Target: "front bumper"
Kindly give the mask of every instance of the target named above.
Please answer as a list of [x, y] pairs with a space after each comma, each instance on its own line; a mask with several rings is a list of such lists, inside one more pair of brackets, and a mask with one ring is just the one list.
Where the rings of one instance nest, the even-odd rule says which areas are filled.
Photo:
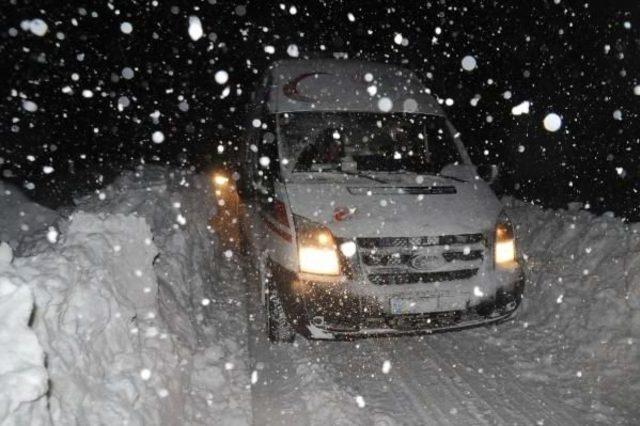
[[[298, 332], [310, 338], [319, 339], [339, 339], [361, 337], [376, 335], [399, 335], [429, 333], [471, 327], [503, 320], [511, 316], [520, 304], [524, 287], [524, 276], [519, 268], [501, 276], [499, 280], [488, 277], [485, 281], [491, 281], [490, 290], [481, 298], [470, 298], [455, 309], [434, 312], [403, 314], [392, 314], [389, 305], [391, 297], [400, 295], [404, 297], [418, 296], [424, 292], [424, 284], [421, 289], [414, 285], [401, 288], [390, 286], [359, 285], [352, 283], [331, 284], [300, 279], [295, 273], [287, 272], [276, 268], [273, 272], [282, 297], [287, 316]], [[474, 288], [475, 280], [463, 280], [459, 282], [448, 282], [443, 290], [449, 289]]]

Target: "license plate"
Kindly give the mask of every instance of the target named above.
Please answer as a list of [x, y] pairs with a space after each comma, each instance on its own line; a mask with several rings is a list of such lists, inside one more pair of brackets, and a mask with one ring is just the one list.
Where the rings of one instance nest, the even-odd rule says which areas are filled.
[[391, 313], [395, 315], [408, 314], [416, 314], [438, 312], [443, 312], [463, 309], [466, 301], [462, 297], [442, 296], [434, 296], [432, 297], [410, 298], [391, 298]]

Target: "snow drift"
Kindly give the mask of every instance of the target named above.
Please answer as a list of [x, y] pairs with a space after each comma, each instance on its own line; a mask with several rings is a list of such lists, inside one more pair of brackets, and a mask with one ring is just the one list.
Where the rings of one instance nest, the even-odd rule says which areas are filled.
[[528, 280], [523, 307], [518, 316], [518, 328], [505, 336], [531, 359], [538, 359], [540, 363], [533, 366], [522, 365], [536, 372], [531, 375], [547, 380], [584, 387], [585, 394], [640, 414], [628, 395], [640, 393], [640, 223], [629, 224], [609, 215], [597, 216], [585, 211], [546, 210], [514, 200], [507, 200], [509, 214], [517, 225], [517, 233], [520, 245], [526, 259], [524, 263]]
[[[2, 392], [0, 403], [0, 423], [45, 422], [49, 419], [57, 424], [169, 424], [221, 422], [247, 424], [249, 413], [246, 404], [246, 377], [241, 360], [234, 362], [234, 368], [224, 368], [241, 350], [241, 343], [216, 333], [208, 333], [216, 324], [203, 315], [204, 276], [215, 264], [212, 237], [207, 229], [207, 219], [212, 210], [212, 201], [206, 202], [206, 180], [152, 169], [141, 186], [135, 186], [142, 174], [129, 173], [107, 190], [110, 198], [103, 195], [82, 200], [80, 209], [58, 224], [60, 235], [55, 244], [40, 244], [34, 255], [14, 259], [0, 268], [0, 321], [7, 321], [7, 331], [0, 335], [0, 347], [15, 347], [19, 350], [3, 352], [2, 367], [9, 366], [9, 371], [0, 370], [3, 384], [17, 374], [25, 375], [24, 386], [9, 396]], [[178, 214], [193, 221], [188, 229], [174, 221]], [[31, 329], [27, 325], [33, 306], [31, 291], [36, 296]], [[189, 197], [188, 186], [197, 186], [198, 197]], [[179, 203], [183, 203], [182, 213], [175, 213]], [[195, 274], [205, 263], [210, 266]], [[43, 349], [47, 358], [45, 371]]]
[[32, 424], [44, 424], [49, 420], [46, 407], [47, 375], [44, 365], [44, 353], [35, 334], [28, 325], [34, 306], [33, 296], [28, 286], [23, 283], [14, 283], [6, 277], [4, 272], [9, 268], [12, 257], [11, 248], [3, 242], [0, 246], [0, 299], [0, 389], [4, 390], [0, 394], [0, 423], [4, 424], [3, 420], [10, 419], [11, 423]]

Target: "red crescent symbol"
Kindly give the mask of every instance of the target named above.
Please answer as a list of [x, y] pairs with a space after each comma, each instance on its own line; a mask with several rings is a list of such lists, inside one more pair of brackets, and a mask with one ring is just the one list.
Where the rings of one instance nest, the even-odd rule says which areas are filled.
[[343, 221], [351, 217], [353, 213], [351, 212], [349, 208], [343, 207], [336, 207], [333, 213], [333, 217], [335, 221]]
[[329, 75], [329, 73], [323, 72], [314, 72], [310, 73], [305, 73], [300, 75], [283, 86], [283, 91], [286, 96], [294, 100], [304, 102], [312, 102], [316, 99], [306, 96], [302, 95], [299, 91], [297, 85], [303, 80], [310, 77], [320, 75]]

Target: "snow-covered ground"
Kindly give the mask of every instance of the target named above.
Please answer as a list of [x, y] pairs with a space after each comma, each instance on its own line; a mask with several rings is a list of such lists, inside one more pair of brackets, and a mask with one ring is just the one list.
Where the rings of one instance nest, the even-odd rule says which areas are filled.
[[548, 211], [509, 199], [505, 203], [517, 226], [528, 278], [525, 302], [514, 319], [494, 326], [426, 336], [368, 339], [346, 342], [316, 342], [299, 339], [293, 345], [266, 342], [252, 257], [220, 249], [208, 222], [216, 209], [207, 177], [151, 167], [128, 173], [100, 193], [77, 200], [77, 208], [59, 213], [35, 205], [6, 184], [0, 188], [0, 211], [0, 239], [7, 241], [0, 249], [0, 424], [313, 424], [637, 424], [640, 420], [637, 396], [640, 388], [640, 226], [582, 211]]

